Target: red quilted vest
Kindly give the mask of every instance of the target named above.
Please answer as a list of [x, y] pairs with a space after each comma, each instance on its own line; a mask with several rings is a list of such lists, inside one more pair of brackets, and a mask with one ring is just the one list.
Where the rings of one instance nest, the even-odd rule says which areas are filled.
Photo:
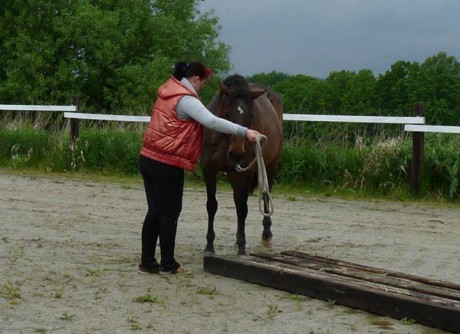
[[173, 77], [171, 77], [166, 83], [159, 87], [158, 92], [158, 97], [154, 105], [150, 122], [143, 139], [143, 144], [140, 154], [146, 157], [167, 164], [182, 168], [191, 171], [195, 170], [199, 158], [201, 154], [201, 147], [203, 136], [203, 125], [192, 119], [186, 120], [182, 120], [177, 117], [175, 109], [179, 99], [185, 95], [190, 95], [198, 97], [196, 93], [192, 92], [188, 87]]

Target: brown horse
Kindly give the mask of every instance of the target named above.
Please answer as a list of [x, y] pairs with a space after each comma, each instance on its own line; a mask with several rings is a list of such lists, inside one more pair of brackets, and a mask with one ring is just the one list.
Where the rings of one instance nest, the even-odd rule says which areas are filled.
[[[237, 224], [236, 243], [238, 247], [238, 254], [242, 255], [246, 254], [245, 222], [248, 211], [247, 201], [249, 195], [257, 185], [258, 176], [257, 163], [244, 172], [237, 171], [237, 166], [245, 167], [249, 166], [255, 157], [254, 145], [242, 137], [226, 135], [209, 129], [205, 129], [201, 162], [204, 180], [206, 185], [207, 195], [208, 228], [206, 237], [207, 241], [205, 252], [215, 253], [214, 242], [215, 237], [214, 226], [214, 220], [218, 205], [216, 198], [216, 182], [219, 172], [225, 172], [233, 190], [233, 195], [237, 216]], [[265, 163], [269, 188], [270, 189], [277, 169], [283, 146], [282, 116], [283, 112], [281, 101], [277, 94], [270, 88], [262, 85], [248, 83], [244, 77], [237, 75], [232, 75], [224, 80], [220, 85], [220, 90], [213, 98], [208, 107], [215, 115], [241, 125], [258, 131], [267, 137], [267, 141], [263, 149], [263, 159]], [[270, 215], [264, 215], [263, 222], [262, 242], [266, 245], [270, 244], [272, 237]], [[269, 196], [263, 195], [264, 213], [269, 213]]]

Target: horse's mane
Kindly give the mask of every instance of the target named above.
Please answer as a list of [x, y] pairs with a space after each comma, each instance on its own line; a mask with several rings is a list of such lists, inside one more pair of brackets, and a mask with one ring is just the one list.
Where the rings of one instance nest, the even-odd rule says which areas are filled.
[[250, 86], [246, 79], [243, 76], [235, 74], [226, 78], [223, 82], [229, 89], [231, 97], [240, 97], [245, 98], [249, 97]]

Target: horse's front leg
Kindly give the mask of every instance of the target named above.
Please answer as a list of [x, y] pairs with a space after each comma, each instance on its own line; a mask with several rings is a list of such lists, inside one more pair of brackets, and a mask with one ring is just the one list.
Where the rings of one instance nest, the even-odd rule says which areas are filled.
[[248, 211], [248, 207], [247, 202], [249, 194], [249, 189], [243, 189], [241, 190], [234, 190], [233, 196], [237, 214], [237, 231], [236, 235], [238, 250], [238, 255], [246, 255], [246, 248], [245, 227], [245, 222], [247, 217]]
[[[272, 236], [271, 228], [272, 222], [270, 217], [268, 216], [264, 216], [263, 221], [262, 243], [265, 247], [270, 247], [272, 243], [272, 239], [273, 235]], [[263, 197], [264, 207], [264, 213], [267, 214], [270, 212], [269, 204], [270, 206], [269, 198], [267, 194], [263, 194], [262, 197]]]
[[204, 251], [206, 253], [210, 253], [215, 254], [214, 244], [215, 236], [214, 227], [214, 223], [215, 215], [217, 211], [218, 207], [218, 203], [216, 197], [216, 182], [217, 176], [216, 174], [208, 175], [208, 173], [203, 172], [203, 174], [206, 186], [207, 196], [207, 201], [206, 205], [208, 216], [208, 227], [206, 237], [207, 242], [206, 247]]

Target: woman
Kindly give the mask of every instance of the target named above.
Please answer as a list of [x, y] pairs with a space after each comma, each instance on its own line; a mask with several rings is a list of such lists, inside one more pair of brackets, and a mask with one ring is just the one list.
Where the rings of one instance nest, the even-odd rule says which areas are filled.
[[[140, 154], [140, 171], [142, 175], [148, 204], [148, 210], [142, 227], [142, 246], [141, 261], [139, 265], [139, 273], [155, 273], [186, 274], [191, 272], [177, 262], [174, 256], [177, 223], [182, 207], [182, 202], [184, 182], [184, 170], [194, 171], [200, 156], [204, 126], [223, 133], [242, 136], [252, 142], [261, 134], [255, 131], [215, 116], [201, 103], [197, 93], [205, 84], [213, 72], [199, 62], [186, 63], [180, 62], [175, 65], [173, 76], [158, 89], [158, 97], [154, 105], [150, 122], [143, 139], [143, 144]], [[155, 254], [158, 237], [160, 242], [161, 262], [157, 262]]]

